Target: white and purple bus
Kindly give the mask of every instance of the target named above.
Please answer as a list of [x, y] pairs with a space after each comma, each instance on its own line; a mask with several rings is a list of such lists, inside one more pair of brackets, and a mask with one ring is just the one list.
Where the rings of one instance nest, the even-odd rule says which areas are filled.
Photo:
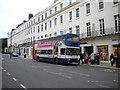
[[37, 61], [41, 61], [52, 62], [58, 64], [58, 63], [65, 64], [70, 64], [74, 63], [79, 64], [80, 62], [80, 48], [79, 35], [77, 34], [72, 34], [68, 33], [68, 34], [57, 35], [57, 36], [49, 38], [43, 40], [39, 40], [34, 44], [33, 45], [33, 59]]

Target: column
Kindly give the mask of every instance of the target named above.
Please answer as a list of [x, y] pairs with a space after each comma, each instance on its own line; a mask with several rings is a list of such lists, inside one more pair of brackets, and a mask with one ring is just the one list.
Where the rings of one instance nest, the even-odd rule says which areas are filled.
[[30, 57], [32, 55], [31, 51], [32, 53], [31, 49], [32, 47], [30, 45], [29, 50], [29, 55]]
[[109, 58], [110, 56], [113, 52], [113, 48], [112, 45], [108, 45], [108, 48]]
[[81, 53], [84, 53], [84, 46], [81, 46]]
[[97, 48], [96, 46], [93, 46], [93, 53], [97, 54], [98, 53]]

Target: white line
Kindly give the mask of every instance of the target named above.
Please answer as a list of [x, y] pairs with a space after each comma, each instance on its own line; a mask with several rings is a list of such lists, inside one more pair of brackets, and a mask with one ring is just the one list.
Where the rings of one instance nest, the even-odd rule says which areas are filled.
[[70, 71], [61, 69], [59, 70], [70, 72], [68, 73], [78, 74], [84, 76], [89, 77], [90, 75], [82, 73], [77, 73], [79, 72]]
[[17, 79], [13, 77], [12, 79], [15, 81], [17, 81]]
[[44, 70], [49, 73], [57, 75], [70, 79], [72, 79], [72, 77], [71, 77], [67, 75], [67, 76], [62, 73], [60, 73], [49, 71], [49, 70], [44, 68], [43, 70]]
[[20, 84], [21, 87], [25, 89], [28, 89], [22, 84]]
[[12, 74], [8, 73], [6, 74], [10, 75]]
[[7, 71], [5, 70], [4, 70], [5, 72]]
[[110, 87], [102, 85], [97, 85], [103, 88], [110, 88]]

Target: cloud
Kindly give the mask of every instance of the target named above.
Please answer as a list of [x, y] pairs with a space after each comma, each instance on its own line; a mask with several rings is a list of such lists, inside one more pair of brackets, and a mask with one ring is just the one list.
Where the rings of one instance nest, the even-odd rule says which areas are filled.
[[53, 4], [54, 0], [41, 0], [43, 1], [39, 0], [0, 0], [0, 37], [2, 37], [7, 36], [7, 32], [12, 30], [12, 28], [14, 28], [19, 24], [23, 22], [23, 20], [27, 20], [28, 18], [28, 14], [31, 13], [34, 15], [43, 10], [52, 4]]

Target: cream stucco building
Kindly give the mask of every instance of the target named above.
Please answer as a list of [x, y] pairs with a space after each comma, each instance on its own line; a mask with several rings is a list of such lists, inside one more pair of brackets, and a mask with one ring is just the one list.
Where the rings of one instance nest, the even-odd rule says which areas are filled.
[[[119, 1], [115, 0], [55, 0], [54, 4], [48, 7], [44, 10], [31, 17], [26, 21], [19, 25], [14, 29], [12, 31], [12, 44], [14, 48], [13, 50], [21, 53], [21, 55], [27, 54], [27, 57], [31, 57], [32, 48], [31, 45], [34, 40], [38, 40], [48, 38], [52, 36], [58, 35], [66, 33], [71, 33], [80, 34], [81, 50], [82, 53], [86, 53], [86, 52], [90, 55], [92, 52], [101, 54], [101, 62], [108, 62], [110, 54], [112, 53], [116, 54], [117, 50], [117, 46], [120, 40], [120, 15], [118, 11], [120, 9], [120, 5]], [[11, 44], [11, 38], [9, 34], [8, 42], [8, 46], [12, 45]]]

